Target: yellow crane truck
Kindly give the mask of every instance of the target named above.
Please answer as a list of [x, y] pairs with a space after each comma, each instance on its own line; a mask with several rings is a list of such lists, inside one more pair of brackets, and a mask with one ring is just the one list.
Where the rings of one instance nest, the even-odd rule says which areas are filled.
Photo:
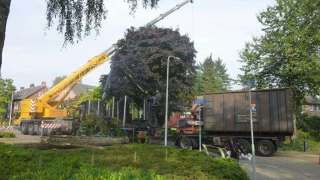
[[[110, 58], [117, 49], [116, 45], [112, 45], [111, 47], [100, 54], [90, 59], [88, 62], [72, 73], [60, 82], [51, 88], [39, 97], [35, 99], [25, 99], [21, 101], [20, 108], [20, 114], [15, 121], [15, 125], [20, 125], [21, 130], [23, 134], [51, 134], [52, 131], [63, 133], [70, 133], [72, 130], [72, 121], [68, 120], [65, 120], [67, 113], [65, 109], [60, 107], [63, 102], [65, 98], [73, 87], [87, 74], [97, 67], [109, 60]], [[148, 27], [152, 26], [166, 17], [179, 9], [185, 5], [189, 3], [193, 3], [193, 0], [186, 0], [181, 3], [176, 5], [176, 6], [165, 13], [159, 16], [150, 22], [145, 25]]]

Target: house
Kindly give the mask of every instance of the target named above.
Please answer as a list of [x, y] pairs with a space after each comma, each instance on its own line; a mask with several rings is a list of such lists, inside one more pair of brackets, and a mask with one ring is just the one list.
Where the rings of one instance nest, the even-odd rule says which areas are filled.
[[16, 91], [13, 95], [13, 112], [14, 114], [20, 111], [20, 102], [24, 99], [35, 99], [42, 95], [42, 94], [48, 90], [48, 89], [45, 82], [42, 82], [41, 85], [35, 86], [34, 84], [30, 84], [29, 88], [27, 88], [21, 87], [19, 91]]
[[306, 96], [304, 100], [303, 108], [303, 112], [309, 115], [316, 116], [320, 116], [320, 98], [310, 96]]
[[88, 92], [89, 91], [94, 89], [96, 87], [94, 86], [83, 84], [78, 84], [74, 86], [67, 96], [66, 95], [65, 101], [74, 99], [75, 98], [83, 94]]

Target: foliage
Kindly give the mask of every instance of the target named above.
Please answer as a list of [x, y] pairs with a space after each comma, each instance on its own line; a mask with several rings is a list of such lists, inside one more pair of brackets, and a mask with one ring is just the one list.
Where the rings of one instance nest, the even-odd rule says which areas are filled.
[[81, 121], [80, 128], [83, 133], [87, 135], [94, 135], [98, 133], [107, 134], [109, 129], [110, 129], [110, 126], [109, 126], [107, 121], [102, 118], [94, 113], [92, 113], [88, 115]]
[[212, 55], [211, 55], [205, 59], [204, 63], [200, 63], [199, 66], [199, 70], [198, 68], [197, 75], [195, 85], [195, 90], [197, 95], [201, 95], [214, 92], [220, 91], [224, 91], [230, 88], [230, 79], [226, 69], [225, 65], [219, 57], [215, 60], [212, 59]]
[[14, 133], [12, 132], [0, 132], [0, 138], [12, 138], [16, 137]]
[[310, 116], [306, 114], [303, 114], [301, 120], [300, 118], [298, 122], [297, 120], [297, 128], [298, 128], [305, 132], [308, 132], [312, 138], [314, 138], [318, 140], [320, 140], [320, 117], [318, 116]]
[[57, 76], [53, 81], [53, 86], [57, 84], [61, 81], [67, 77], [68, 76], [62, 75], [64, 76]]
[[42, 150], [17, 146], [0, 144], [0, 177], [4, 179], [91, 179], [108, 179], [111, 175], [118, 180], [117, 176], [124, 177], [133, 175], [132, 179], [151, 179], [155, 178], [176, 179], [235, 179], [244, 180], [249, 178], [237, 163], [231, 160], [218, 159], [214, 159], [196, 151], [183, 150], [174, 148], [166, 148], [156, 145], [118, 145], [107, 147], [103, 149], [86, 149], [82, 148], [72, 149], [52, 149]]
[[7, 113], [8, 107], [11, 101], [12, 92], [16, 89], [15, 88], [13, 84], [13, 81], [9, 79], [1, 79], [0, 77], [0, 119], [4, 119]]
[[[96, 34], [98, 34], [100, 30], [102, 21], [106, 18], [107, 10], [105, 7], [105, 0], [47, 0], [47, 25], [50, 29], [54, 24], [55, 21], [57, 21], [57, 28], [58, 32], [64, 34], [65, 43], [69, 43], [73, 44], [75, 40], [81, 40], [85, 36], [90, 35], [91, 31], [95, 30]], [[141, 2], [144, 8], [153, 8], [157, 5], [159, 0], [125, 0], [129, 5], [133, 13], [137, 7], [139, 1]]]
[[176, 30], [166, 28], [148, 27], [143, 27], [138, 29], [132, 28], [128, 29], [124, 39], [119, 40], [117, 44], [119, 49], [112, 58], [111, 72], [110, 72], [105, 91], [109, 96], [122, 97], [126, 95], [133, 99], [136, 104], [141, 105], [144, 98], [148, 98], [157, 94], [160, 96], [160, 107], [164, 107], [166, 87], [166, 78], [167, 60], [169, 56], [175, 56], [180, 58], [181, 60], [170, 58], [169, 85], [170, 111], [179, 111], [186, 102], [190, 101], [193, 97], [193, 92], [192, 88], [195, 76], [195, 63], [194, 59], [196, 51], [193, 44], [187, 36], [183, 36]]
[[247, 43], [245, 48], [241, 53], [241, 59], [244, 64], [242, 68], [244, 74], [240, 76], [243, 85], [250, 81], [254, 81], [257, 88], [274, 87], [287, 87], [292, 88], [297, 107], [300, 107], [304, 96], [308, 94], [316, 95], [320, 93], [320, 50], [320, 15], [319, 13], [320, 1], [308, 0], [301, 1], [295, 0], [277, 0], [276, 5], [268, 8], [258, 16], [258, 20], [263, 26], [264, 35], [253, 39], [252, 43]]
[[85, 102], [89, 100], [100, 100], [102, 97], [102, 88], [103, 87], [99, 86], [90, 91], [85, 93], [65, 103], [66, 104], [66, 108], [69, 116], [73, 117], [77, 117], [80, 115], [78, 114], [80, 107], [81, 103]]
[[314, 139], [314, 137], [307, 132], [304, 132], [300, 130], [299, 132], [298, 130], [297, 137], [293, 140], [289, 140], [289, 139], [284, 142], [281, 147], [281, 150], [290, 151], [304, 151], [304, 143], [306, 140], [307, 144], [307, 151], [313, 153], [318, 153], [320, 150], [320, 144], [319, 140]]
[[11, 0], [1, 0], [0, 3], [0, 79], [1, 77], [2, 58], [2, 55], [3, 49], [5, 38], [6, 26], [9, 13], [10, 9]]

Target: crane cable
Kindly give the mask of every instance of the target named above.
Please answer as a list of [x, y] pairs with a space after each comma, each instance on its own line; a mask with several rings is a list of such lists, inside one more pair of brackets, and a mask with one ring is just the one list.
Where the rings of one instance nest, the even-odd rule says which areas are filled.
[[191, 3], [191, 17], [192, 15], [191, 19], [192, 23], [191, 21], [192, 25], [191, 24], [192, 28], [191, 26], [192, 29], [192, 33], [191, 31], [192, 35], [193, 41], [195, 41], [195, 14], [194, 7], [195, 5], [193, 4], [196, 2]]

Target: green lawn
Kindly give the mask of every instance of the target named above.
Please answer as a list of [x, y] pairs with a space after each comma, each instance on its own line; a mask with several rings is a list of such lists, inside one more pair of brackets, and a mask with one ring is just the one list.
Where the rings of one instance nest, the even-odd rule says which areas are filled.
[[117, 145], [103, 148], [103, 149], [82, 148], [64, 149], [57, 149], [49, 148], [43, 149], [32, 147], [25, 147], [10, 145], [0, 144], [0, 179], [73, 179], [81, 179], [85, 180], [90, 179], [114, 179], [118, 180], [133, 179], [225, 179], [248, 179], [246, 174], [237, 163], [231, 160], [215, 159], [209, 157], [202, 153], [195, 151], [184, 150], [173, 148], [166, 148], [156, 145], [143, 145], [139, 144], [123, 145]]

